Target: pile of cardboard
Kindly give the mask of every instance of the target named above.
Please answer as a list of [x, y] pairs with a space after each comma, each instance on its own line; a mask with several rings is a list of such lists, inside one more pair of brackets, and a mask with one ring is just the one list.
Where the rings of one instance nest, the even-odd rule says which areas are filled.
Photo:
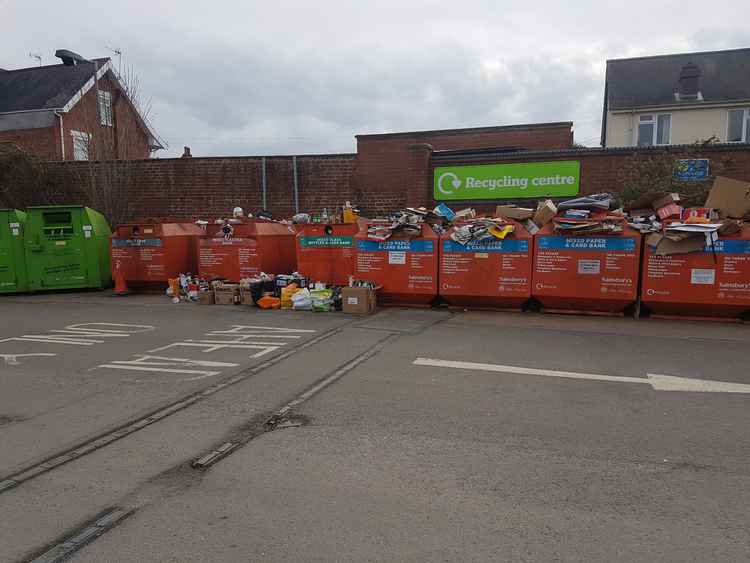
[[679, 193], [654, 193], [645, 195], [631, 204], [629, 214], [630, 225], [644, 233], [651, 233], [646, 242], [655, 249], [655, 253], [660, 255], [683, 254], [711, 249], [719, 237], [735, 234], [741, 229], [743, 220], [750, 217], [750, 182], [736, 180], [717, 176], [705, 203], [702, 207], [685, 207]]

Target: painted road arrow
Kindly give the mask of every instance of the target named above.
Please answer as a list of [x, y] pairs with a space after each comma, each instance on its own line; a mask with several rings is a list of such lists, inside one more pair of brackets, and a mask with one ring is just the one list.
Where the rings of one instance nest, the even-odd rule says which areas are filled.
[[665, 375], [648, 373], [646, 378], [607, 375], [550, 370], [513, 366], [422, 358], [418, 358], [412, 363], [416, 365], [445, 368], [470, 370], [549, 377], [627, 383], [649, 384], [654, 390], [661, 391], [730, 393], [745, 393], [750, 394], [750, 384], [687, 378]]

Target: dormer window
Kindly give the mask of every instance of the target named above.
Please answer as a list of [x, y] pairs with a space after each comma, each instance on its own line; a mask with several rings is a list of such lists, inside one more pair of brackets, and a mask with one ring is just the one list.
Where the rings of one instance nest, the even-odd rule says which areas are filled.
[[647, 114], [639, 116], [636, 144], [639, 146], [664, 145], [670, 144], [671, 140], [671, 114]]

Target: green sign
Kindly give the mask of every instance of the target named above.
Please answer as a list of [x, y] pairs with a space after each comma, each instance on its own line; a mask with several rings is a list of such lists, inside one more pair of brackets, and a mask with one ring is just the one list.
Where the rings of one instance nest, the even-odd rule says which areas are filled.
[[312, 248], [353, 247], [353, 237], [349, 236], [306, 236], [300, 238], [300, 246], [304, 248]]
[[574, 196], [578, 194], [580, 183], [580, 161], [542, 162], [439, 167], [434, 169], [434, 200], [486, 200]]

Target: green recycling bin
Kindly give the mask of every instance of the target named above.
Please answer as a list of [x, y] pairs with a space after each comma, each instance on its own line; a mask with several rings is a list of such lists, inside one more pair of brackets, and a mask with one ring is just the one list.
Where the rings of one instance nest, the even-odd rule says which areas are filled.
[[110, 227], [102, 214], [88, 207], [71, 205], [31, 207], [27, 209], [25, 244], [29, 291], [43, 291], [63, 289], [104, 288], [111, 285], [109, 248]]
[[26, 214], [21, 211], [10, 209], [0, 209], [0, 293], [26, 292], [28, 289], [24, 245], [24, 226]]

